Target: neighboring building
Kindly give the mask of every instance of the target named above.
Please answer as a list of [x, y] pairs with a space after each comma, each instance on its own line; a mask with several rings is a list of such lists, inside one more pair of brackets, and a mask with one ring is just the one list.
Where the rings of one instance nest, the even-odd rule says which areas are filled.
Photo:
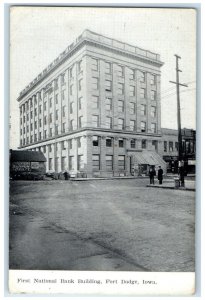
[[161, 165], [166, 173], [166, 163], [161, 159], [163, 148], [161, 137], [160, 69], [163, 64], [158, 54], [85, 30], [82, 34], [21, 92], [18, 99], [20, 111], [20, 148], [43, 151], [47, 160], [47, 171], [53, 171], [58, 172], [66, 170], [71, 170], [84, 172], [89, 176], [99, 176], [130, 175], [136, 167], [146, 171], [149, 164]]
[[[167, 164], [167, 170], [170, 171], [177, 173], [178, 169], [178, 130], [163, 128], [162, 129], [162, 135], [163, 151], [162, 156], [164, 160]], [[188, 129], [184, 128], [181, 130], [182, 138], [182, 156], [186, 167], [188, 172], [195, 172], [196, 149], [196, 131], [192, 129]]]
[[38, 151], [22, 150], [10, 150], [10, 177], [14, 179], [42, 179], [42, 177], [46, 172], [46, 164], [45, 166], [46, 159], [43, 153]]

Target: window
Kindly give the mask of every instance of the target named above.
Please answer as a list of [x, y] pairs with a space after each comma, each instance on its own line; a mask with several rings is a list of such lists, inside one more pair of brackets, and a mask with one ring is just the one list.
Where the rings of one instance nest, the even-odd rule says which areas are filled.
[[20, 121], [21, 126], [23, 122], [22, 121], [22, 117], [20, 120]]
[[77, 147], [80, 148], [81, 148], [81, 137], [78, 137], [77, 140]]
[[130, 120], [130, 130], [133, 131], [135, 130], [135, 120]]
[[55, 145], [56, 153], [58, 150], [58, 143], [56, 143]]
[[78, 155], [77, 165], [77, 169], [79, 170], [83, 170], [84, 166], [84, 164], [83, 155]]
[[62, 90], [61, 93], [61, 97], [63, 102], [65, 99], [65, 90]]
[[143, 99], [145, 98], [145, 90], [146, 89], [142, 88], [140, 90], [140, 98]]
[[106, 170], [108, 171], [112, 171], [113, 169], [113, 155], [106, 155]]
[[152, 133], [156, 133], [156, 123], [151, 123], [151, 131]]
[[37, 141], [37, 134], [34, 134], [34, 141]]
[[62, 117], [65, 117], [66, 113], [65, 112], [65, 106], [66, 105], [62, 106]]
[[64, 156], [62, 157], [61, 158], [61, 169], [63, 172], [66, 168], [65, 165], [66, 157]]
[[55, 125], [55, 135], [58, 135], [58, 125]]
[[118, 93], [119, 95], [123, 95], [124, 93], [124, 84], [122, 83], [118, 83]]
[[61, 149], [64, 150], [66, 149], [65, 145], [65, 141], [62, 141], [61, 144]]
[[130, 114], [135, 114], [135, 103], [131, 102], [130, 103]]
[[108, 80], [105, 80], [105, 91], [110, 91], [108, 92], [112, 91], [112, 81]]
[[99, 127], [99, 116], [95, 115], [93, 115], [92, 118], [92, 126], [95, 127]]
[[56, 110], [55, 115], [57, 121], [58, 119], [58, 110]]
[[52, 158], [49, 158], [49, 170], [52, 170], [53, 168], [53, 163]]
[[155, 106], [151, 106], [151, 115], [152, 117], [156, 117], [156, 107]]
[[92, 59], [91, 66], [92, 70], [97, 71], [98, 71], [98, 60], [93, 58]]
[[52, 127], [51, 129], [50, 127], [49, 132], [50, 137], [52, 137]]
[[37, 108], [35, 108], [34, 113], [36, 117], [37, 115]]
[[58, 79], [55, 79], [54, 82], [54, 89], [58, 89]]
[[74, 128], [74, 120], [71, 120], [70, 123], [70, 130], [73, 130]]
[[169, 143], [169, 152], [173, 152], [173, 142], [171, 140]]
[[93, 136], [92, 140], [93, 142], [93, 146], [98, 147], [99, 145], [99, 137], [97, 136]]
[[51, 152], [52, 152], [52, 145], [50, 145], [52, 144], [48, 145], [48, 151]]
[[118, 121], [118, 129], [123, 130], [124, 128], [124, 119], [119, 118]]
[[52, 123], [52, 113], [50, 113], [49, 116], [49, 122]]
[[130, 143], [130, 147], [133, 148], [137, 147], [136, 146], [136, 142], [135, 139], [131, 139]]
[[62, 133], [66, 133], [65, 132], [66, 123], [64, 121], [62, 124]]
[[150, 77], [150, 83], [151, 85], [155, 85], [156, 83], [156, 76], [153, 74], [151, 74]]
[[110, 98], [106, 98], [105, 103], [105, 108], [107, 111], [111, 111], [112, 109], [112, 99]]
[[157, 141], [155, 140], [153, 140], [152, 143], [153, 148], [156, 150], [157, 150]]
[[124, 139], [119, 138], [121, 139], [118, 140], [118, 144], [119, 148], [123, 148], [124, 146]]
[[46, 146], [44, 144], [43, 148], [43, 152], [46, 153]]
[[70, 95], [73, 95], [73, 85], [70, 85]]
[[70, 114], [72, 114], [74, 109], [73, 110], [74, 106], [74, 102], [70, 102]]
[[146, 149], [147, 145], [147, 142], [144, 138], [142, 141], [142, 149]]
[[46, 140], [47, 136], [47, 130], [44, 130], [44, 137]]
[[25, 116], [23, 116], [23, 121], [25, 124]]
[[30, 115], [31, 120], [33, 117], [33, 112], [31, 110]]
[[39, 105], [39, 114], [43, 113], [42, 112], [42, 105]]
[[92, 89], [94, 90], [98, 90], [98, 86], [99, 82], [98, 84], [98, 78], [94, 77], [92, 77]]
[[44, 102], [44, 110], [48, 109], [47, 108], [47, 102]]
[[79, 119], [79, 128], [83, 128], [82, 127], [83, 116], [80, 116]]
[[27, 118], [26, 118], [28, 122], [29, 120], [29, 114], [27, 114]]
[[[31, 126], [31, 130], [33, 130], [33, 124], [29, 125]], [[25, 134], [25, 126], [23, 129], [23, 133]]]
[[39, 140], [41, 140], [42, 136], [41, 137], [41, 132], [39, 132]]
[[69, 170], [73, 170], [74, 168], [74, 156], [69, 156]]
[[124, 112], [124, 101], [120, 100], [118, 100], [118, 112]]
[[44, 116], [44, 125], [48, 124], [47, 123], [47, 116]]
[[105, 62], [105, 73], [107, 74], [111, 74], [111, 63], [107, 62]]
[[71, 138], [70, 140], [68, 140], [69, 145], [69, 149], [72, 149], [72, 143], [73, 145], [72, 140]]
[[82, 108], [82, 104], [83, 98], [81, 96], [79, 99], [79, 110], [83, 109]]
[[73, 67], [71, 67], [69, 71], [70, 78], [74, 77], [73, 76]]
[[81, 59], [78, 63], [78, 71], [79, 73], [83, 71], [82, 66], [82, 61]]
[[151, 100], [156, 100], [156, 91], [152, 90], [151, 91], [151, 95], [150, 93], [151, 97]]
[[164, 152], [167, 152], [167, 141], [164, 141]]
[[49, 99], [49, 105], [51, 109], [52, 106], [52, 98]]
[[145, 132], [146, 130], [146, 122], [141, 122], [141, 132]]
[[37, 121], [35, 121], [34, 126], [35, 129], [37, 129]]
[[112, 138], [106, 138], [106, 147], [112, 147]]
[[106, 128], [111, 129], [112, 127], [112, 118], [110, 117], [106, 117], [105, 129]]
[[58, 94], [56, 94], [55, 97], [55, 103], [58, 104]]
[[130, 69], [130, 79], [133, 80], [135, 79], [135, 71], [132, 69]]
[[131, 97], [135, 96], [135, 86], [130, 86], [130, 95]]
[[123, 67], [118, 65], [117, 67], [118, 75], [119, 77], [123, 77], [124, 75], [124, 68]]
[[118, 158], [118, 169], [121, 170], [125, 170], [125, 156], [123, 155], [119, 155]]
[[146, 115], [146, 105], [142, 104], [141, 105], [141, 115], [144, 116]]
[[42, 119], [39, 119], [39, 127], [43, 126], [42, 125]]
[[175, 148], [177, 152], [178, 150], [178, 142], [175, 142]]
[[100, 156], [101, 155], [96, 154], [92, 155], [93, 170], [100, 170]]
[[92, 107], [93, 109], [97, 109], [99, 106], [99, 97], [97, 96], [92, 96]]
[[143, 82], [144, 84], [145, 80], [145, 72], [140, 72], [142, 71], [139, 72], [140, 82]]
[[80, 79], [78, 82], [78, 88], [80, 92], [82, 89], [82, 81], [84, 80]]

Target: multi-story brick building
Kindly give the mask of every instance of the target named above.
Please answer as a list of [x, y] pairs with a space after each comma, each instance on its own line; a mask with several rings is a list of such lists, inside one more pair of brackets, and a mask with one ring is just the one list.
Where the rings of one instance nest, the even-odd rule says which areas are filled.
[[20, 110], [20, 148], [43, 151], [47, 159], [47, 171], [54, 171], [58, 172], [66, 170], [83, 171], [89, 176], [98, 176], [130, 174], [135, 166], [141, 165], [145, 168], [149, 165], [160, 165], [166, 170], [166, 164], [161, 158], [164, 146], [161, 137], [160, 67], [163, 65], [158, 54], [85, 30], [82, 34], [21, 92], [18, 98]]

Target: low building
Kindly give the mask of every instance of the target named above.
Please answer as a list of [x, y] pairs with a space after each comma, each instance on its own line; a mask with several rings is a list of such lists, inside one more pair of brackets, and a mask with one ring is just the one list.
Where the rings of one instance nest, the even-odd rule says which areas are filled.
[[43, 153], [38, 151], [24, 150], [10, 150], [10, 177], [13, 179], [42, 179], [46, 172], [46, 159]]

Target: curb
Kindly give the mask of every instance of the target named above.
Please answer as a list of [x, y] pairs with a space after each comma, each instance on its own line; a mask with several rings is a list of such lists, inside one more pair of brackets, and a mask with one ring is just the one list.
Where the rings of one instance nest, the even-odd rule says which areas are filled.
[[150, 185], [146, 185], [146, 187], [156, 188], [167, 189], [172, 189], [182, 191], [196, 191], [196, 189], [192, 188], [176, 188], [172, 186], [164, 186]]

